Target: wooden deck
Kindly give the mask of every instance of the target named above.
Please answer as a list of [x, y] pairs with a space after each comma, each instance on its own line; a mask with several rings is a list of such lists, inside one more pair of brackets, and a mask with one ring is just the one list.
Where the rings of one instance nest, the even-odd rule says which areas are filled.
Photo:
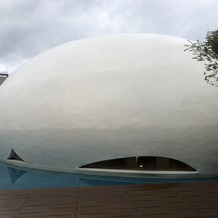
[[41, 189], [0, 191], [0, 218], [52, 218], [107, 218], [111, 217], [134, 218], [207, 218], [218, 218], [218, 183], [190, 183], [188, 184], [172, 184], [150, 185], [109, 186], [99, 187], [71, 188], [49, 189]]

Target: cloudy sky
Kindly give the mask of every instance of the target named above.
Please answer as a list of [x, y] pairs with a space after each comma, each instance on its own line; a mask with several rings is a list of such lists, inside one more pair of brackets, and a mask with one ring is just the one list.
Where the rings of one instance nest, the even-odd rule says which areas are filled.
[[198, 39], [204, 40], [207, 31], [218, 29], [218, 0], [1, 0], [0, 5], [0, 71], [8, 70], [9, 74], [32, 57], [50, 48], [65, 42], [82, 38], [108, 34], [136, 32], [150, 33], [167, 34], [194, 40]]

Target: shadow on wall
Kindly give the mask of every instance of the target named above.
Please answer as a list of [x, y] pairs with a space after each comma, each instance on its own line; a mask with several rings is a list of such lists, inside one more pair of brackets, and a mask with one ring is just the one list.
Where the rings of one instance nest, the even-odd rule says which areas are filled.
[[0, 74], [0, 87], [2, 85], [5, 80], [6, 80], [9, 75], [7, 73], [3, 72], [1, 73]]

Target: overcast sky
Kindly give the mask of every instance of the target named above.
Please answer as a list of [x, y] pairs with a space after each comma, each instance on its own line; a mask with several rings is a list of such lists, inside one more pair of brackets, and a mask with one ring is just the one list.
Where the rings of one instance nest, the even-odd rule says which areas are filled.
[[50, 48], [65, 42], [81, 38], [109, 34], [135, 32], [167, 34], [194, 40], [198, 39], [204, 40], [207, 30], [214, 30], [218, 28], [218, 0], [1, 0], [0, 5], [0, 71], [8, 70], [10, 73], [30, 58]]

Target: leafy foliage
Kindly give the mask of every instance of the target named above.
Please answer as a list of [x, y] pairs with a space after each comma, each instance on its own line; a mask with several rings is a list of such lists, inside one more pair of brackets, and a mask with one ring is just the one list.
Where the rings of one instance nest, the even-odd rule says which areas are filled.
[[197, 42], [188, 41], [191, 43], [188, 45], [184, 45], [187, 47], [184, 51], [188, 50], [192, 52], [193, 54], [193, 59], [197, 60], [198, 61], [203, 61], [205, 66], [206, 72], [204, 72], [205, 78], [206, 81], [210, 84], [214, 86], [218, 87], [218, 30], [214, 30], [216, 31], [209, 31], [207, 34], [205, 42], [200, 42], [198, 39]]

